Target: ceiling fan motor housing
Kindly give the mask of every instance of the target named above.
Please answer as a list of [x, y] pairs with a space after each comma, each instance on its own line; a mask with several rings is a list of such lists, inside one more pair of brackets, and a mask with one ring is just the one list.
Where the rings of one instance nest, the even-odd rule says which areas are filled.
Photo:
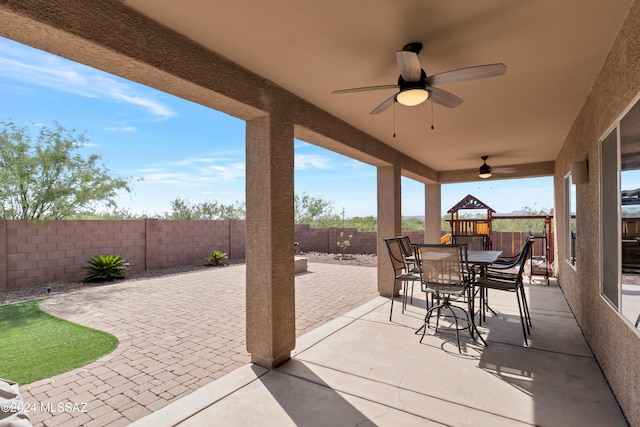
[[489, 178], [491, 175], [491, 167], [485, 162], [488, 158], [488, 156], [482, 156], [481, 159], [483, 160], [483, 164], [480, 166], [479, 171], [479, 177], [482, 178]]

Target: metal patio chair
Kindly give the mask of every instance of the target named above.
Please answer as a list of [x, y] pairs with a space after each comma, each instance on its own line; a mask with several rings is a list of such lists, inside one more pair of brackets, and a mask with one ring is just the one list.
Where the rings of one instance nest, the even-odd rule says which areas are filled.
[[394, 286], [391, 298], [390, 321], [392, 320], [393, 306], [397, 289], [402, 288], [402, 310], [403, 314], [406, 306], [406, 301], [408, 290], [408, 284], [411, 283], [412, 287], [416, 282], [420, 283], [420, 275], [410, 270], [414, 267], [413, 263], [407, 262], [404, 250], [401, 236], [383, 239], [387, 247], [394, 273]]
[[[429, 307], [425, 315], [424, 323], [418, 331], [422, 330], [421, 343], [424, 338], [426, 331], [430, 326], [434, 312], [436, 319], [435, 331], [438, 331], [440, 319], [443, 311], [447, 311], [453, 318], [458, 349], [461, 354], [459, 331], [468, 329], [472, 339], [476, 341], [475, 334], [477, 334], [486, 346], [486, 342], [477, 329], [473, 320], [473, 307], [471, 295], [473, 278], [468, 267], [466, 245], [454, 244], [413, 244], [419, 257], [419, 268], [422, 284], [434, 292], [436, 302]], [[456, 300], [465, 303], [467, 308], [454, 304]], [[460, 326], [459, 318], [466, 319], [466, 325]], [[465, 317], [459, 317], [454, 309], [458, 310]]]
[[528, 304], [524, 287], [523, 280], [525, 266], [531, 250], [533, 239], [529, 238], [525, 243], [518, 259], [513, 268], [518, 268], [514, 271], [503, 268], [496, 268], [494, 263], [491, 267], [486, 268], [482, 275], [476, 279], [475, 285], [479, 290], [481, 310], [480, 314], [482, 317], [488, 308], [495, 314], [495, 311], [491, 310], [487, 303], [488, 290], [492, 289], [501, 291], [512, 292], [516, 294], [523, 335], [525, 345], [528, 345], [527, 340], [532, 324]]

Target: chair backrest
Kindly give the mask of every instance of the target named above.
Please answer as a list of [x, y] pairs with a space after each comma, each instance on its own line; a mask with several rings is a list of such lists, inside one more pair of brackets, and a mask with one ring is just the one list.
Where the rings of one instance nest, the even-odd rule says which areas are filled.
[[517, 263], [519, 263], [518, 269], [517, 280], [518, 282], [522, 281], [522, 278], [524, 271], [526, 265], [530, 256], [534, 239], [533, 237], [528, 237], [523, 246], [522, 250], [518, 258]]
[[467, 263], [467, 252], [466, 245], [456, 244], [414, 244], [414, 250], [419, 256], [419, 268], [422, 281], [430, 287], [436, 289], [443, 286], [451, 288], [457, 287], [462, 288], [466, 287], [468, 283], [468, 277], [466, 273], [469, 271]]
[[513, 269], [517, 269], [517, 273], [514, 279], [516, 283], [521, 282], [525, 267], [529, 261], [532, 248], [534, 241], [534, 237], [531, 236], [526, 239], [520, 252], [517, 256], [517, 258], [507, 263], [493, 264], [486, 272], [486, 276], [495, 278], [497, 273], [497, 278], [504, 279], [503, 273], [499, 273], [500, 270], [510, 270], [513, 275]]
[[386, 244], [390, 258], [392, 266], [396, 275], [401, 271], [405, 269], [404, 252], [402, 246], [401, 237], [395, 237], [391, 238], [387, 238], [383, 239]]
[[403, 252], [405, 257], [412, 256], [414, 255], [413, 251], [413, 247], [410, 238], [407, 236], [399, 236]]
[[483, 234], [471, 234], [469, 235], [452, 235], [451, 240], [453, 244], [467, 244], [467, 250], [487, 250], [487, 235]]
[[529, 236], [525, 241], [521, 250], [514, 264], [523, 263], [528, 259], [530, 255], [531, 249], [535, 240], [533, 236]]

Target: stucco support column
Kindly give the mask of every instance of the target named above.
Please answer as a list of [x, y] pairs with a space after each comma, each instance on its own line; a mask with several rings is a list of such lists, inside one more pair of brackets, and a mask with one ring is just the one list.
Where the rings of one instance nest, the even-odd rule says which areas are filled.
[[[393, 270], [390, 262], [386, 245], [383, 239], [400, 235], [402, 231], [401, 228], [401, 171], [399, 167], [395, 166], [382, 166], [377, 168], [377, 214], [378, 240], [377, 244], [378, 262], [378, 292], [383, 296], [391, 296], [393, 292], [394, 278]], [[398, 288], [394, 292], [397, 294]]]
[[269, 368], [274, 367], [289, 359], [291, 350], [295, 347], [294, 251], [294, 128], [284, 113], [253, 120], [247, 122], [246, 161], [246, 337], [247, 347], [252, 362]]
[[425, 184], [425, 243], [439, 244], [441, 236], [441, 184]]

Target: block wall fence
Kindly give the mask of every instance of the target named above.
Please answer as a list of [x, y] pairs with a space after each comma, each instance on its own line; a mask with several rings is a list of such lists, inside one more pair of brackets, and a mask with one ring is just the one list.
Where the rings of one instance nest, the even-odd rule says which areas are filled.
[[[82, 268], [92, 256], [100, 254], [118, 254], [129, 262], [129, 271], [134, 272], [168, 267], [204, 264], [206, 256], [214, 250], [225, 252], [231, 258], [241, 259], [245, 257], [245, 220], [164, 220], [154, 219], [132, 220], [70, 220], [48, 221], [44, 223], [0, 219], [0, 290], [13, 289], [58, 281], [81, 280], [86, 274]], [[341, 253], [338, 243], [343, 228], [312, 228], [308, 225], [295, 225], [295, 238], [301, 252]], [[344, 228], [345, 236], [352, 235], [348, 253], [377, 254], [377, 232], [359, 232], [354, 228]], [[493, 237], [493, 241], [509, 240], [503, 251], [506, 255], [520, 250], [520, 239], [512, 237], [510, 233], [497, 233], [510, 235], [508, 239]], [[414, 243], [422, 243], [424, 238], [422, 231], [404, 231]]]

